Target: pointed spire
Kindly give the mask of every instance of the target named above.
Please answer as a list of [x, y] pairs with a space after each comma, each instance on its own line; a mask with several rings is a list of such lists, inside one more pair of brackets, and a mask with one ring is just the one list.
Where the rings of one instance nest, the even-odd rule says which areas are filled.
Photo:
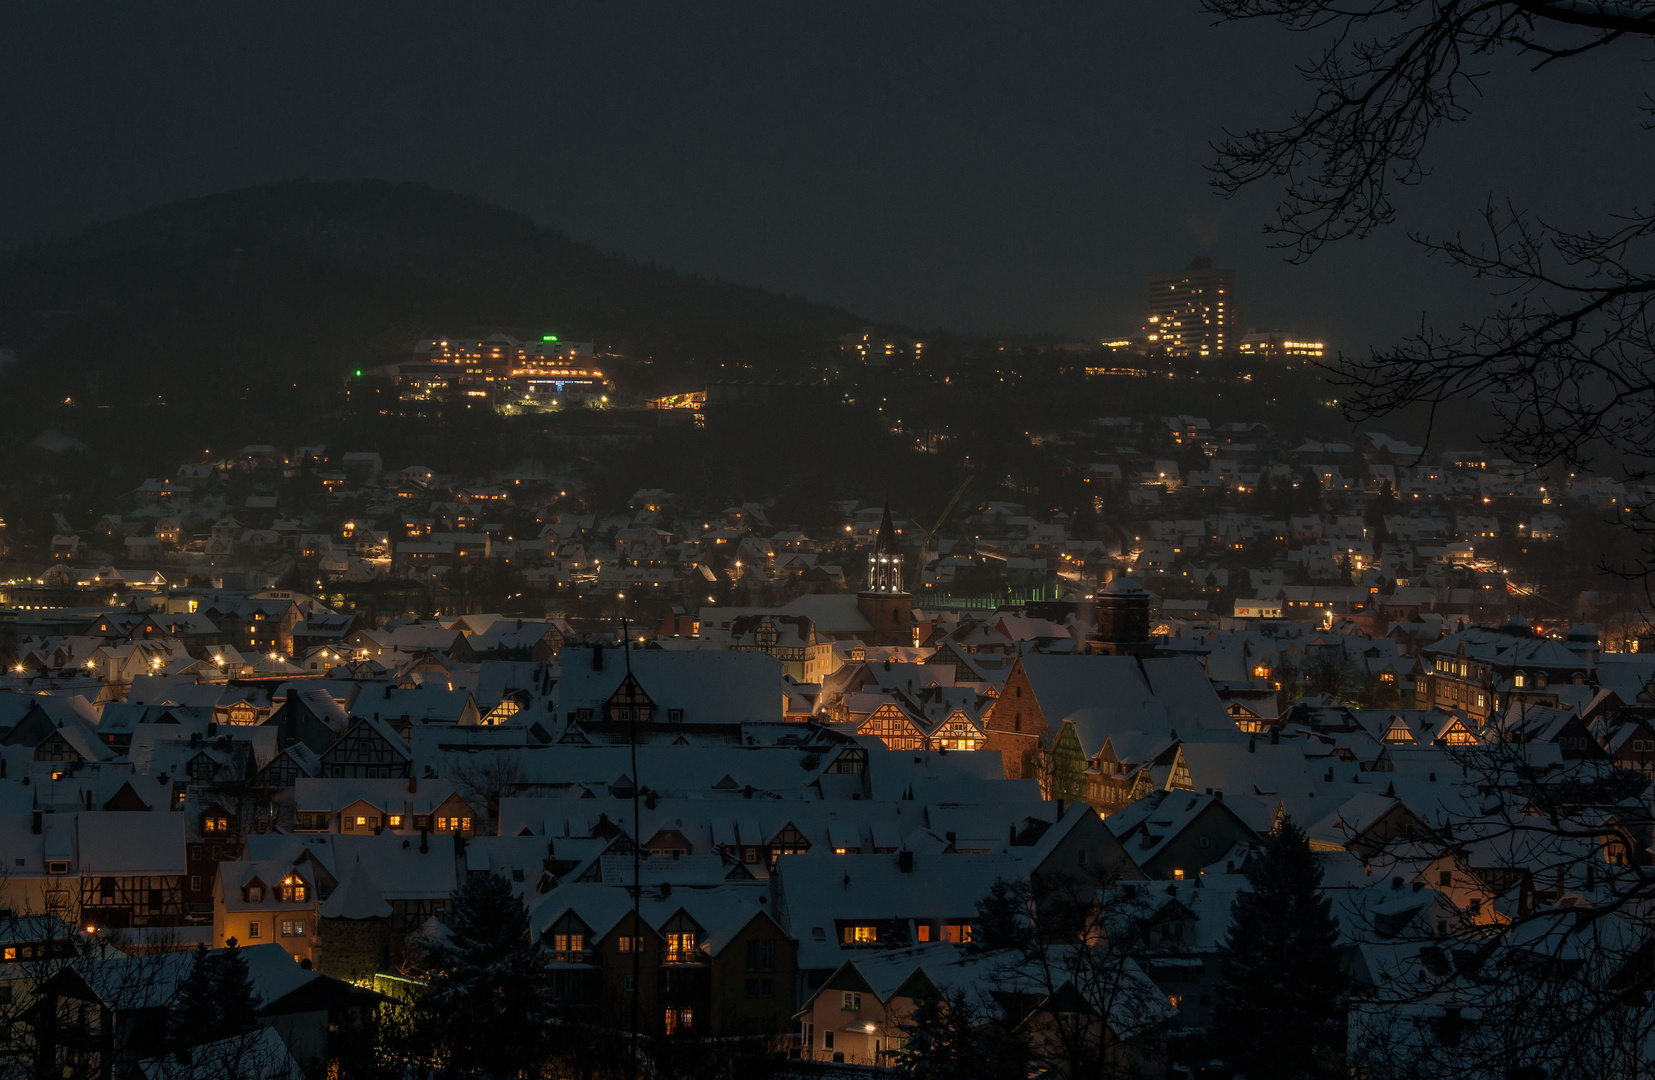
[[341, 884], [319, 908], [321, 917], [357, 920], [373, 918], [390, 918], [392, 909], [358, 857], [355, 861]]
[[879, 553], [894, 554], [898, 552], [896, 533], [888, 499], [885, 504], [877, 537], [875, 550]]

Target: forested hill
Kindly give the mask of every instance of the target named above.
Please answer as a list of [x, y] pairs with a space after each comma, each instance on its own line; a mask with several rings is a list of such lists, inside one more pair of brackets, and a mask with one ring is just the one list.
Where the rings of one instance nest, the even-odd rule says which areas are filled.
[[0, 345], [20, 357], [4, 375], [10, 403], [75, 400], [95, 409], [164, 399], [170, 406], [314, 408], [349, 370], [398, 357], [418, 335], [467, 333], [493, 327], [545, 330], [569, 340], [590, 340], [670, 366], [738, 362], [783, 376], [794, 361], [864, 321], [843, 310], [752, 288], [702, 280], [601, 252], [494, 205], [413, 183], [295, 181], [235, 191], [162, 207], [0, 256]]

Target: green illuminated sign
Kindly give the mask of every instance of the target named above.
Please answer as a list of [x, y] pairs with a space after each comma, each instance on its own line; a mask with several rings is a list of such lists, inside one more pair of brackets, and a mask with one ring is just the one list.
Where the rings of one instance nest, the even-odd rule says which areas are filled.
[[361, 377], [363, 373], [361, 369], [357, 369], [354, 373], [356, 377]]
[[560, 339], [555, 335], [543, 335], [543, 341], [550, 342], [556, 342]]

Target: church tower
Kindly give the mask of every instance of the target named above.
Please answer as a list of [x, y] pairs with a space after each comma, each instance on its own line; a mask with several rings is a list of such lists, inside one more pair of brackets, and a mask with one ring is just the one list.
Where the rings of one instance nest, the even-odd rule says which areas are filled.
[[878, 594], [902, 594], [902, 556], [897, 545], [896, 533], [888, 503], [885, 508], [874, 546], [868, 556], [867, 592]]
[[903, 557], [897, 542], [897, 536], [890, 510], [887, 503], [873, 547], [869, 554], [867, 582], [857, 601], [858, 608], [871, 625], [872, 633], [866, 644], [881, 646], [913, 646], [913, 630], [912, 597], [903, 590], [902, 571]]

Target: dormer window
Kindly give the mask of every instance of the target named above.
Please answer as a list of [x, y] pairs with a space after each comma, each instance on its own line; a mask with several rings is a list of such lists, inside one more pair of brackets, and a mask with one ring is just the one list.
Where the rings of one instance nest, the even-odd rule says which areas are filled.
[[668, 933], [666, 937], [667, 949], [665, 963], [685, 963], [694, 962], [697, 958], [696, 934], [692, 931], [677, 933]]
[[262, 885], [251, 885], [246, 888], [247, 900], [250, 903], [258, 903], [263, 901], [263, 895], [264, 891]]
[[555, 958], [560, 961], [567, 962], [579, 962], [582, 958], [585, 942], [584, 935], [580, 933], [559, 933], [552, 936]]
[[225, 816], [209, 816], [203, 819], [203, 832], [211, 834], [223, 834], [228, 832], [228, 822]]
[[292, 903], [297, 902], [305, 902], [308, 895], [308, 888], [304, 880], [295, 874], [289, 874], [281, 883], [279, 889], [279, 896], [282, 902]]
[[1513, 685], [1517, 688], [1523, 688], [1526, 684], [1526, 677], [1524, 673], [1520, 671], [1514, 674], [1513, 679]]

